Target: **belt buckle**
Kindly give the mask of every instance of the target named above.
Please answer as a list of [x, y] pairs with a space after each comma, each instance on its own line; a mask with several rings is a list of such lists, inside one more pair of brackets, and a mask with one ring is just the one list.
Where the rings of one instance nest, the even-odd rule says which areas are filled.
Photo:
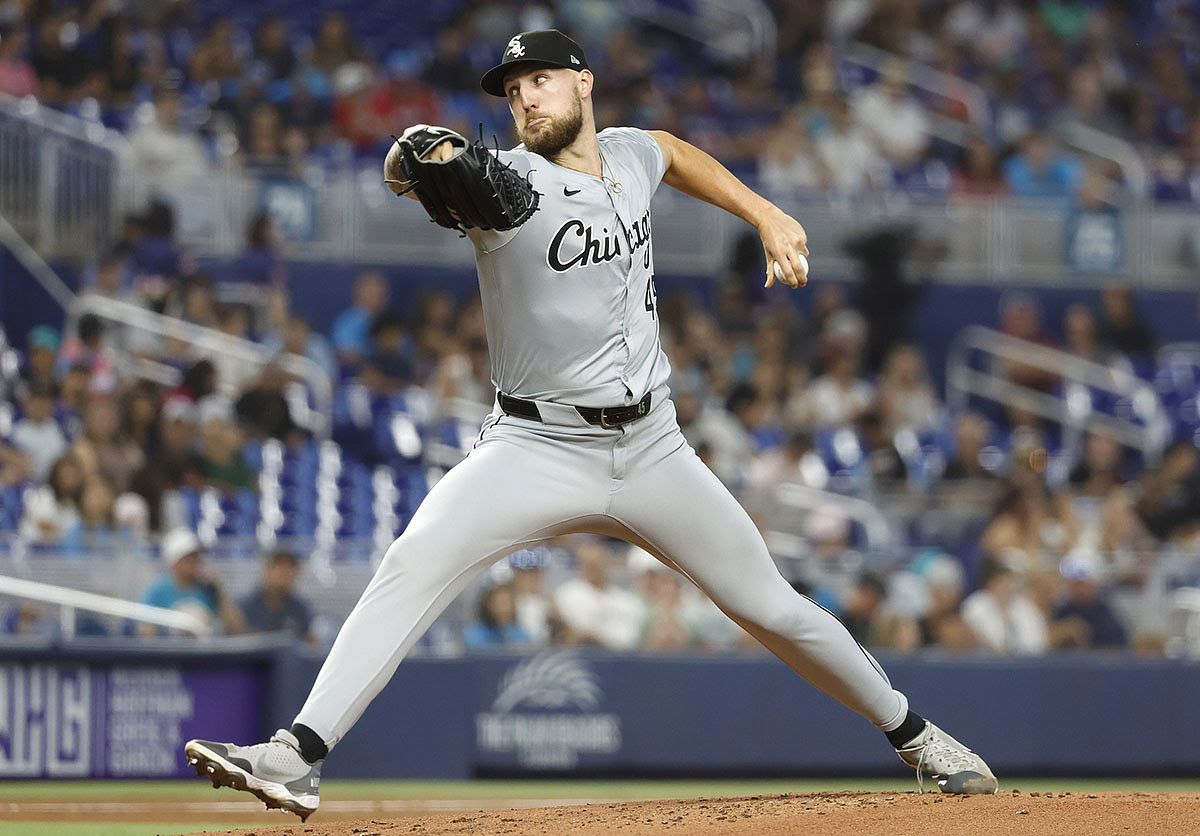
[[614, 424], [608, 422], [606, 413], [608, 408], [606, 407], [600, 409], [600, 425], [604, 428], [614, 429], [622, 426], [618, 423]]

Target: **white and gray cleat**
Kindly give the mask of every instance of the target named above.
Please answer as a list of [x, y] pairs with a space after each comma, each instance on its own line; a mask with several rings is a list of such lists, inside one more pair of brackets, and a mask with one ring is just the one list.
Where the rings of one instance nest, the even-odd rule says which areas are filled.
[[917, 772], [919, 792], [924, 792], [923, 780], [926, 775], [934, 778], [942, 792], [960, 794], [995, 794], [998, 788], [998, 781], [982, 758], [932, 723], [927, 721], [925, 729], [903, 747], [897, 749], [897, 753], [903, 762], [915, 768]]
[[214, 787], [223, 786], [251, 793], [264, 802], [268, 809], [276, 808], [295, 813], [304, 821], [319, 807], [318, 791], [322, 760], [310, 765], [300, 754], [299, 742], [289, 731], [280, 729], [267, 742], [248, 746], [199, 740], [188, 741], [184, 748], [188, 761], [200, 776], [212, 779]]

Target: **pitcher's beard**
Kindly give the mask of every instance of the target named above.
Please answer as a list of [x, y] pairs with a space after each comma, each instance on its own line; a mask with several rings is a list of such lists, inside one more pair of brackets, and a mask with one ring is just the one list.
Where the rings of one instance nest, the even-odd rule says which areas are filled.
[[553, 157], [572, 144], [578, 136], [582, 127], [582, 110], [580, 98], [576, 95], [571, 109], [562, 117], [547, 117], [547, 125], [533, 135], [525, 131], [519, 131], [520, 138], [529, 151], [548, 158]]

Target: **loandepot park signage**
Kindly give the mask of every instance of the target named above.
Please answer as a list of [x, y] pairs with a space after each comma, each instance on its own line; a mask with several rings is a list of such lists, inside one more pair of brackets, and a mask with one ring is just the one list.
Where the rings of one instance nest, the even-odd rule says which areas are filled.
[[514, 763], [522, 768], [542, 770], [567, 770], [577, 766], [590, 755], [609, 755], [619, 750], [622, 742], [620, 717], [603, 710], [604, 696], [595, 673], [583, 660], [570, 651], [540, 654], [512, 665], [500, 679], [490, 709], [476, 714], [476, 747], [483, 760], [493, 764]]
[[249, 739], [258, 734], [260, 674], [245, 668], [186, 670], [171, 666], [124, 666], [60, 663], [51, 664], [0, 661], [0, 778], [127, 777], [168, 777], [190, 773], [181, 754], [184, 741], [200, 735], [224, 739]]

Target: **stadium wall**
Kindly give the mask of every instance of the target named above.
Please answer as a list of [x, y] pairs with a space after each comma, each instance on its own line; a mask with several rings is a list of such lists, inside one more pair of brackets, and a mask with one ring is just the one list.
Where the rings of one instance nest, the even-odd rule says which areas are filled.
[[[408, 659], [331, 757], [325, 774], [335, 778], [460, 778], [507, 775], [902, 775], [905, 770], [870, 725], [820, 694], [771, 657], [626, 657], [577, 650], [537, 654]], [[190, 775], [180, 755], [182, 743], [193, 736], [244, 741], [258, 739], [291, 722], [322, 661], [312, 652], [256, 638], [224, 652], [176, 643], [155, 648], [12, 646], [0, 651], [0, 777], [168, 777]], [[1200, 775], [1200, 727], [1194, 695], [1200, 692], [1200, 664], [1081, 652], [1022, 662], [972, 658], [907, 657], [884, 660], [895, 684], [909, 695], [913, 705], [984, 752], [998, 774], [1143, 775]]]

